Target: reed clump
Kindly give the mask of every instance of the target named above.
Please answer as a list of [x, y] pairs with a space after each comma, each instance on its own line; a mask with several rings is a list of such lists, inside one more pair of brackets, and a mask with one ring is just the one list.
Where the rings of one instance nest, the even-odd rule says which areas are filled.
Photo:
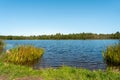
[[118, 43], [118, 44], [110, 46], [107, 47], [106, 51], [103, 52], [103, 56], [105, 60], [108, 65], [112, 65], [116, 66], [120, 65], [120, 43]]
[[2, 52], [4, 48], [4, 43], [1, 39], [0, 41], [0, 52]]
[[25, 64], [31, 64], [35, 62], [37, 60], [43, 55], [44, 51], [44, 49], [42, 48], [38, 48], [31, 45], [22, 45], [17, 47], [16, 47], [7, 51], [6, 54], [5, 61], [7, 62], [11, 62], [11, 63], [24, 65]]

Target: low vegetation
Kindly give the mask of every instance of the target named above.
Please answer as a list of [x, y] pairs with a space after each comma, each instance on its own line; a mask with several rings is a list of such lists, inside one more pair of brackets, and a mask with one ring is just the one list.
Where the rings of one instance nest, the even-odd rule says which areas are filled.
[[105, 49], [107, 50], [103, 52], [103, 56], [105, 60], [108, 65], [112, 65], [116, 66], [120, 65], [120, 43], [118, 43], [118, 44], [110, 46], [107, 47], [109, 48]]
[[35, 47], [30, 45], [22, 45], [17, 47], [16, 47], [7, 51], [6, 52], [4, 56], [5, 63], [6, 62], [8, 62], [16, 64], [23, 64], [21, 65], [27, 64], [31, 64], [38, 60], [43, 54], [44, 53], [44, 49]]
[[7, 78], [4, 80], [13, 80], [13, 79], [15, 80], [19, 78], [19, 80], [22, 80], [22, 78], [26, 78], [26, 76], [28, 80], [32, 80], [31, 77], [34, 78], [36, 78], [36, 80], [120, 80], [120, 73], [118, 72], [114, 72], [111, 70], [104, 71], [100, 70], [92, 71], [84, 69], [76, 68], [75, 68], [64, 66], [57, 69], [49, 68], [37, 70], [33, 70], [32, 68], [23, 66], [17, 65], [6, 63], [4, 63], [0, 62], [0, 74], [1, 76], [5, 76]]
[[0, 54], [2, 52], [5, 44], [4, 43], [1, 39], [0, 41]]

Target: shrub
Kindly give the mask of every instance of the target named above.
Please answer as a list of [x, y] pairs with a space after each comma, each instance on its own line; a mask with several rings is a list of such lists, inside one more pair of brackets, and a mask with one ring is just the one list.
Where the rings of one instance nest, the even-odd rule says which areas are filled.
[[120, 65], [120, 43], [115, 45], [109, 46], [107, 47], [106, 51], [103, 52], [103, 56], [105, 60], [108, 65], [112, 65], [115, 66]]
[[4, 47], [4, 43], [1, 39], [0, 41], [0, 52], [2, 52]]
[[43, 54], [44, 53], [44, 49], [35, 47], [30, 45], [25, 45], [27, 46], [23, 45], [21, 46], [19, 46], [14, 48], [7, 51], [6, 54], [5, 61], [10, 62], [16, 64], [20, 64], [24, 65], [25, 64], [29, 64], [33, 63], [39, 59]]

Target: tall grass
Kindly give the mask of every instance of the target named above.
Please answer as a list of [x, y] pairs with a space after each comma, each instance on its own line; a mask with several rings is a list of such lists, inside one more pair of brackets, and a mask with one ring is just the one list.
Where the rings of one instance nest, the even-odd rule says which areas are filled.
[[37, 60], [43, 55], [44, 51], [44, 49], [35, 47], [31, 45], [23, 45], [19, 46], [9, 50], [9, 51], [6, 52], [5, 60], [6, 62], [10, 62], [16, 64], [23, 64], [21, 65], [27, 64], [31, 64], [35, 62]]
[[1, 39], [0, 41], [0, 54], [3, 50], [4, 46], [4, 43]]
[[110, 46], [107, 47], [106, 51], [103, 52], [103, 56], [105, 60], [108, 65], [112, 65], [116, 66], [120, 65], [120, 43], [118, 43], [118, 44]]

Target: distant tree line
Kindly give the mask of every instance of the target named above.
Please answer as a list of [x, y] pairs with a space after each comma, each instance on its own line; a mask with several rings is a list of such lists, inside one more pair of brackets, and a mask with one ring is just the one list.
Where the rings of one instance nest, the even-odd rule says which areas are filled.
[[110, 34], [100, 34], [90, 33], [86, 33], [82, 32], [84, 33], [79, 33], [73, 34], [75, 33], [71, 34], [64, 34], [58, 33], [54, 35], [42, 35], [34, 36], [36, 35], [30, 36], [9, 36], [11, 35], [7, 36], [0, 35], [0, 39], [9, 40], [26, 40], [27, 39], [32, 40], [36, 39], [37, 40], [46, 40], [44, 39], [49, 40], [51, 39], [56, 40], [61, 40], [61, 39], [65, 40], [70, 39], [76, 40], [80, 40], [83, 39], [81, 40], [92, 39], [120, 39], [120, 32], [118, 32]]

